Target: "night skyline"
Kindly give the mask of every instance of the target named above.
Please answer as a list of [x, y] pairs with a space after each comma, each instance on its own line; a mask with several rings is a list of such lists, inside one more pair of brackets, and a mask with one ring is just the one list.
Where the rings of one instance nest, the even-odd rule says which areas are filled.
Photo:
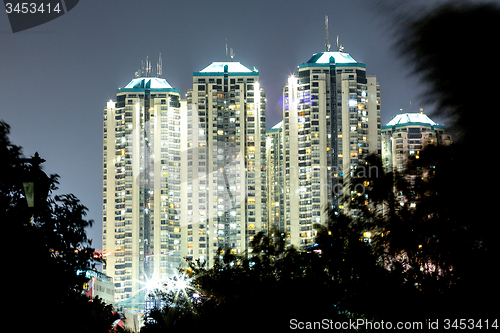
[[[94, 226], [88, 231], [94, 247], [101, 250], [102, 160], [102, 111], [108, 100], [115, 98], [117, 89], [125, 87], [133, 78], [142, 61], [148, 56], [154, 65], [160, 52], [163, 59], [163, 77], [184, 96], [192, 83], [192, 75], [214, 61], [225, 61], [225, 40], [235, 53], [235, 60], [250, 68], [254, 66], [259, 70], [262, 88], [267, 92], [267, 128], [272, 127], [283, 118], [279, 100], [288, 76], [294, 73], [298, 65], [305, 62], [315, 53], [325, 51], [324, 15], [329, 15], [330, 44], [334, 45], [337, 34], [344, 48], [354, 59], [367, 65], [367, 75], [376, 75], [381, 86], [382, 126], [401, 110], [405, 112], [416, 111], [421, 107], [430, 115], [433, 107], [424, 105], [418, 97], [421, 89], [397, 55], [387, 23], [390, 19], [370, 1], [317, 1], [311, 4], [295, 1], [256, 1], [243, 4], [227, 1], [166, 3], [161, 1], [126, 2], [124, 1], [83, 1], [69, 13], [53, 21], [26, 31], [12, 34], [6, 14], [0, 14], [0, 70], [2, 109], [0, 118], [11, 126], [12, 143], [22, 146], [24, 155], [31, 156], [37, 151], [47, 162], [43, 165], [46, 172], [60, 174], [59, 193], [74, 193], [89, 210], [88, 218], [94, 220]], [[428, 4], [430, 1], [415, 1], [411, 4]]]

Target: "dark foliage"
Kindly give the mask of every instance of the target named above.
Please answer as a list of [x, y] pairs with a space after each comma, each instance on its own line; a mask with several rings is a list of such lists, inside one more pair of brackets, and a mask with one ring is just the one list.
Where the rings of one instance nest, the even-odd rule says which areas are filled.
[[424, 82], [426, 102], [436, 106], [436, 112], [432, 115], [444, 120], [454, 132], [455, 139], [462, 138], [470, 144], [484, 140], [484, 120], [495, 115], [487, 96], [484, 100], [480, 96], [486, 91], [478, 82], [498, 77], [500, 70], [499, 66], [487, 66], [488, 62], [497, 58], [496, 46], [500, 43], [499, 27], [497, 23], [500, 19], [500, 8], [498, 4], [473, 4], [466, 2], [454, 2], [426, 10], [409, 13], [397, 25], [397, 44], [403, 57], [414, 72]]
[[[84, 220], [87, 210], [73, 194], [50, 197], [36, 201], [35, 207], [28, 207], [23, 190], [23, 181], [32, 178], [34, 172], [38, 177], [40, 169], [24, 161], [21, 148], [12, 144], [8, 137], [10, 127], [5, 123], [0, 121], [0, 220], [3, 225], [0, 242], [4, 248], [4, 270], [2, 276], [2, 284], [6, 291], [3, 298], [6, 302], [6, 311], [8, 320], [17, 330], [24, 331], [48, 330], [52, 332], [108, 332], [114, 319], [111, 306], [106, 306], [98, 297], [92, 302], [82, 293], [83, 284], [88, 281], [82, 276], [77, 276], [77, 271], [92, 268], [95, 261], [92, 255], [94, 251], [87, 238], [85, 228], [91, 225], [92, 221]], [[57, 189], [57, 175], [51, 175], [48, 179], [50, 192]], [[35, 183], [35, 190], [39, 183]]]
[[[424, 323], [429, 319], [444, 318], [493, 318], [491, 268], [484, 262], [489, 257], [485, 231], [477, 226], [482, 224], [462, 216], [456, 205], [461, 195], [453, 183], [455, 154], [453, 147], [430, 146], [419, 154], [419, 159], [411, 160], [406, 172], [400, 175], [380, 173], [369, 178], [361, 172], [351, 179], [366, 185], [366, 195], [345, 199], [363, 212], [354, 219], [332, 210], [326, 224], [322, 226], [316, 238], [317, 246], [306, 252], [299, 252], [292, 248], [285, 250], [281, 239], [259, 233], [253, 239], [253, 253], [240, 256], [232, 254], [230, 250], [221, 251], [222, 258], [209, 270], [196, 263], [190, 262], [192, 276], [190, 291], [186, 295], [173, 292], [163, 294], [167, 306], [149, 314], [150, 320], [142, 333], [154, 332], [161, 327], [169, 331], [237, 325], [248, 319], [267, 329], [287, 329], [292, 318], [304, 321], [363, 319], [379, 321], [418, 321]], [[367, 166], [381, 166], [380, 158], [372, 155], [367, 161]], [[394, 193], [407, 200], [401, 206]], [[370, 243], [364, 236], [364, 232], [371, 232]], [[478, 290], [491, 292], [478, 294]], [[202, 296], [191, 297], [196, 292]]]
[[[479, 98], [487, 90], [480, 82], [500, 76], [500, 67], [487, 65], [489, 61], [498, 58], [496, 48], [500, 41], [500, 30], [497, 23], [500, 19], [500, 6], [496, 3], [475, 4], [462, 2], [447, 4], [413, 16], [407, 15], [398, 26], [398, 45], [402, 55], [424, 84], [427, 103], [435, 105], [436, 109], [432, 116], [445, 120], [448, 128], [454, 135], [454, 145], [450, 148], [438, 147], [428, 150], [424, 158], [414, 163], [414, 168], [433, 168], [427, 181], [419, 185], [421, 202], [418, 208], [419, 219], [425, 220], [434, 231], [428, 239], [431, 246], [440, 249], [439, 261], [455, 279], [461, 281], [451, 287], [455, 304], [470, 304], [478, 316], [481, 312], [485, 316], [492, 309], [486, 305], [490, 300], [498, 299], [498, 292], [491, 286], [492, 266], [499, 252], [497, 237], [498, 233], [497, 201], [495, 192], [494, 153], [491, 144], [496, 141], [496, 132], [484, 125], [494, 123], [496, 110], [489, 98]], [[468, 314], [470, 307], [463, 306], [455, 311]]]

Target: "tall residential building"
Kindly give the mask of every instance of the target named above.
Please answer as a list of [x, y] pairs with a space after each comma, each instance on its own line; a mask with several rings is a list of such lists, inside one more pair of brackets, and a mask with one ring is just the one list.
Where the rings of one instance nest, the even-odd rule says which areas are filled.
[[199, 259], [211, 266], [214, 262], [214, 258], [219, 255], [218, 250], [231, 248], [235, 253], [243, 253], [249, 249], [249, 243], [257, 231], [268, 229], [266, 205], [267, 201], [266, 188], [265, 93], [260, 87], [258, 71], [249, 69], [238, 62], [214, 62], [202, 70], [193, 74], [193, 88], [188, 94], [187, 155], [186, 198], [186, 205], [182, 219], [187, 224], [182, 230], [183, 255], [193, 259]]
[[325, 207], [337, 206], [342, 192], [343, 182], [352, 171], [363, 163], [363, 159], [368, 153], [381, 153], [380, 128], [380, 88], [375, 76], [367, 76], [365, 64], [357, 62], [348, 54], [340, 50], [335, 52], [323, 52], [314, 54], [307, 62], [298, 66], [297, 73], [290, 77], [283, 91], [284, 103], [283, 107], [284, 117], [283, 131], [284, 143], [283, 152], [285, 168], [285, 226], [288, 245], [293, 245], [302, 250], [313, 243], [316, 233], [315, 224], [325, 222], [326, 218]]
[[445, 132], [445, 127], [436, 123], [423, 113], [421, 108], [419, 113], [404, 113], [396, 115], [388, 124], [382, 127], [382, 159], [384, 167], [387, 171], [396, 171], [401, 172], [405, 167], [410, 156], [415, 156], [429, 144], [442, 144], [447, 145], [451, 143], [451, 136]]
[[[420, 113], [404, 113], [396, 115], [388, 124], [382, 127], [382, 162], [386, 172], [403, 172], [411, 158], [419, 158], [420, 151], [424, 149], [427, 145], [447, 145], [451, 144], [451, 136], [445, 132], [445, 127], [434, 122], [420, 109]], [[427, 177], [425, 173], [418, 169], [405, 173], [405, 178], [410, 187], [415, 185], [416, 180]], [[416, 207], [418, 199], [397, 194], [396, 199], [401, 206], [407, 205], [411, 208]]]
[[270, 228], [284, 236], [285, 235], [284, 214], [284, 179], [283, 156], [283, 121], [280, 122], [266, 131], [266, 154], [267, 189], [267, 205], [268, 221]]
[[141, 291], [147, 281], [167, 279], [181, 263], [180, 245], [181, 235], [180, 231], [181, 165], [181, 105], [179, 91], [171, 86], [164, 78], [152, 77], [148, 60], [141, 72], [126, 86], [117, 90], [116, 101], [109, 101], [103, 115], [103, 248], [106, 261], [103, 267], [104, 273], [113, 279], [115, 288], [115, 300], [117, 304], [133, 298], [139, 300], [127, 307], [143, 307], [143, 298], [139, 297]]

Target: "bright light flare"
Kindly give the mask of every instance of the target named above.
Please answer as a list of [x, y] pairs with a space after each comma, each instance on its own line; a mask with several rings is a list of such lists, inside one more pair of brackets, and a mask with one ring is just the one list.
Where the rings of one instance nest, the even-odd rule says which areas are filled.
[[141, 284], [143, 284], [143, 286], [140, 290], [144, 290], [148, 293], [152, 292], [158, 289], [161, 289], [161, 282], [153, 278], [152, 279], [146, 278], [146, 279], [143, 283], [141, 280]]
[[178, 290], [185, 290], [188, 286], [188, 285], [185, 280], [178, 280], [180, 281], [176, 281], [174, 289], [175, 287]]
[[189, 282], [190, 280], [188, 275], [186, 274], [180, 273], [182, 274], [177, 274], [166, 283], [167, 292], [168, 291], [178, 292], [182, 292], [185, 294], [187, 294], [186, 290], [189, 289]]

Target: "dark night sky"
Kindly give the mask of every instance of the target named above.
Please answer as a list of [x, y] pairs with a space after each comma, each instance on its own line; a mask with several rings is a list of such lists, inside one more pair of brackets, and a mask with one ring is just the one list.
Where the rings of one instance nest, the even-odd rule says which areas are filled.
[[[116, 89], [128, 84], [147, 55], [155, 66], [160, 51], [163, 59], [163, 77], [184, 95], [192, 84], [192, 72], [201, 70], [212, 62], [225, 60], [225, 38], [235, 53], [235, 59], [251, 69], [254, 65], [260, 72], [261, 84], [267, 95], [267, 128], [281, 120], [282, 112], [279, 101], [283, 85], [299, 64], [306, 62], [314, 53], [325, 51], [324, 15], [329, 15], [330, 44], [334, 45], [338, 34], [345, 51], [359, 62], [366, 63], [367, 75], [376, 75], [382, 90], [382, 124], [386, 123], [402, 108], [408, 113], [411, 100], [414, 113], [422, 106], [428, 114], [433, 109], [420, 104], [418, 83], [397, 55], [391, 35], [391, 12], [382, 7], [389, 2], [378, 0], [334, 0], [324, 1], [266, 0], [240, 1], [216, 0], [176, 1], [154, 0], [82, 0], [73, 10], [55, 20], [29, 30], [13, 34], [6, 14], [0, 11], [0, 118], [11, 125], [11, 142], [23, 147], [24, 155], [31, 156], [36, 151], [48, 161], [43, 165], [46, 172], [60, 174], [60, 193], [73, 193], [90, 209], [87, 217], [96, 221], [88, 233], [95, 247], [101, 249], [102, 161], [102, 111], [109, 99], [115, 99]], [[405, 1], [404, 10], [418, 12], [418, 7], [446, 1]]]

